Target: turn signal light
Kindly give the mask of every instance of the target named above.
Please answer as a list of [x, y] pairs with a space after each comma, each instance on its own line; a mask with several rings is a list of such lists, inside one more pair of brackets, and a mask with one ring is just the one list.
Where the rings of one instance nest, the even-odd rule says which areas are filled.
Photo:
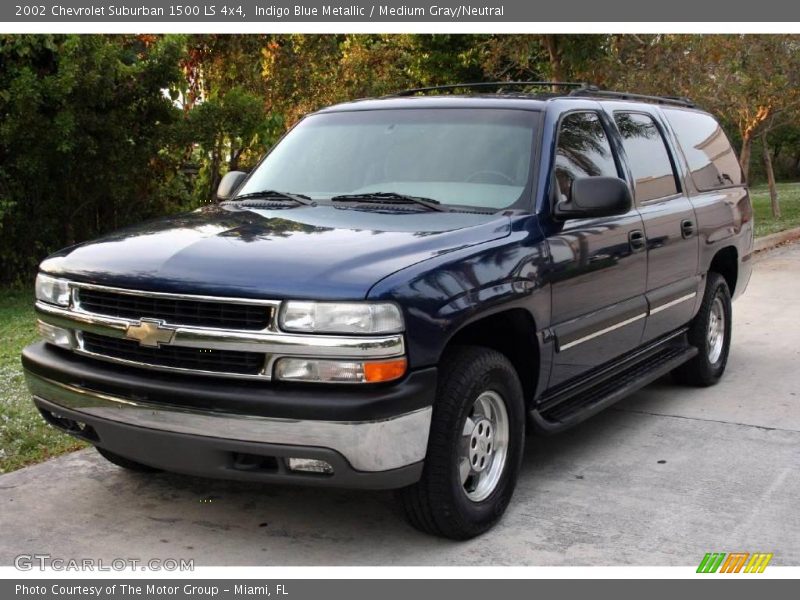
[[407, 363], [406, 358], [401, 358], [378, 361], [363, 362], [357, 361], [339, 361], [329, 360], [285, 357], [278, 360], [275, 365], [274, 376], [277, 380], [329, 383], [376, 383], [394, 380], [401, 377], [406, 373]]
[[364, 378], [366, 382], [372, 383], [389, 381], [397, 379], [401, 377], [405, 374], [407, 367], [407, 360], [403, 358], [377, 362], [365, 362], [363, 366]]

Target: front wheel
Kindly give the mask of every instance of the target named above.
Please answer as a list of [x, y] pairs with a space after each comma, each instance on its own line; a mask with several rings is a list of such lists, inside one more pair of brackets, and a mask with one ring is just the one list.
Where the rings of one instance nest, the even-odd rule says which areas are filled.
[[424, 532], [453, 539], [469, 539], [486, 531], [498, 521], [508, 506], [515, 487], [523, 452], [525, 422], [523, 392], [515, 369], [505, 356], [489, 348], [464, 346], [451, 351], [442, 362], [436, 403], [434, 407], [425, 466], [419, 482], [398, 492], [400, 501], [411, 524]]
[[674, 376], [680, 383], [702, 387], [710, 386], [718, 382], [725, 370], [730, 349], [732, 322], [732, 305], [730, 291], [724, 278], [717, 273], [708, 272], [702, 305], [690, 326], [688, 335], [690, 344], [698, 348], [698, 353], [694, 358], [674, 370]]

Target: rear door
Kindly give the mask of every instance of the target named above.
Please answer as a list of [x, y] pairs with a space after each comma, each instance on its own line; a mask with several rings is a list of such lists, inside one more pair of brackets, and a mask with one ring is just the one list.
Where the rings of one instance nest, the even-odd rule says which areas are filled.
[[668, 141], [667, 130], [657, 109], [651, 111], [626, 109], [612, 110], [613, 119], [620, 136], [625, 160], [633, 186], [635, 203], [642, 217], [647, 245], [647, 272], [646, 295], [649, 313], [643, 338], [644, 343], [685, 325], [692, 317], [700, 279], [698, 272], [699, 247], [695, 212], [679, 176], [675, 151]]
[[[647, 310], [645, 297], [646, 255], [642, 219], [634, 206], [627, 214], [612, 217], [559, 221], [552, 218], [547, 225], [547, 241], [552, 263], [550, 277], [552, 298], [551, 319], [555, 348], [549, 384], [551, 388], [582, 374], [637, 347], [641, 341]], [[568, 198], [572, 181], [577, 178], [597, 176], [622, 177], [621, 165], [613, 152], [609, 131], [613, 126], [595, 102], [596, 110], [573, 110], [561, 116], [556, 126], [555, 158], [549, 175], [551, 203]]]

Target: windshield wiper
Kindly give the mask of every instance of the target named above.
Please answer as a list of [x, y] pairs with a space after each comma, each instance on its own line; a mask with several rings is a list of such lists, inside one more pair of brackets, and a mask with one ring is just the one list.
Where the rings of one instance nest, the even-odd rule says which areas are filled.
[[230, 201], [235, 202], [248, 199], [255, 199], [260, 198], [282, 200], [290, 200], [303, 205], [314, 206], [317, 204], [310, 197], [302, 194], [298, 194], [273, 190], [263, 190], [257, 192], [249, 193], [237, 196]]
[[391, 192], [372, 192], [370, 193], [358, 193], [342, 195], [338, 195], [331, 198], [331, 202], [369, 202], [385, 204], [414, 204], [424, 207], [429, 210], [443, 212], [447, 210], [440, 202], [434, 199], [408, 195]]

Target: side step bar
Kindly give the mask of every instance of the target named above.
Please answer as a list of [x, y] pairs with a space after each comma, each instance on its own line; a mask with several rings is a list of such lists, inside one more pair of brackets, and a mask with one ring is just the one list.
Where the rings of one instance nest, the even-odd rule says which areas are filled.
[[583, 382], [574, 385], [565, 390], [544, 397], [537, 407], [529, 411], [530, 421], [534, 431], [547, 434], [558, 433], [581, 422], [663, 376], [695, 356], [698, 349], [687, 344], [682, 330], [626, 358], [620, 359], [616, 368], [606, 368]]

